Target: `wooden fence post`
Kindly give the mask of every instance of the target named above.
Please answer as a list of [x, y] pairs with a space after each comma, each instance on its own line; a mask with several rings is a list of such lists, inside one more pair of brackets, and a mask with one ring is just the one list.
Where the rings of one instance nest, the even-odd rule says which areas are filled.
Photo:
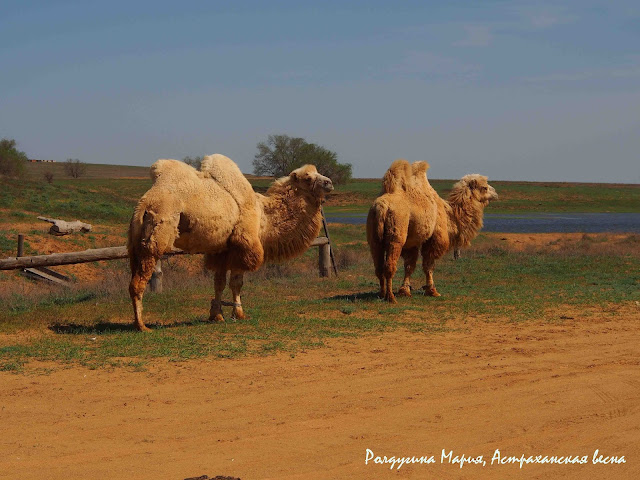
[[330, 249], [330, 245], [328, 242], [319, 246], [319, 252], [318, 261], [319, 273], [321, 277], [326, 277], [330, 276], [331, 268], [332, 266]]
[[162, 269], [162, 261], [160, 257], [155, 264], [154, 272], [151, 277], [149, 284], [151, 292], [162, 293], [163, 288], [162, 281], [163, 274]]
[[333, 248], [329, 234], [328, 228], [325, 215], [321, 205], [321, 210], [323, 226], [324, 232], [326, 237], [329, 244], [329, 250], [330, 262], [333, 268], [333, 273], [334, 271], [335, 276], [338, 276], [338, 272], [334, 256], [334, 252]]
[[18, 237], [17, 252], [17, 257], [22, 257], [24, 253], [24, 235], [19, 233]]

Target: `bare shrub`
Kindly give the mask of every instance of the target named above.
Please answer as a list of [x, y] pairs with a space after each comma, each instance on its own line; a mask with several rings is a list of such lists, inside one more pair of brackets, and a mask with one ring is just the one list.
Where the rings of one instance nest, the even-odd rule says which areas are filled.
[[286, 278], [291, 277], [295, 272], [291, 265], [287, 263], [281, 264], [268, 264], [262, 269], [262, 273], [265, 279], [269, 279]]
[[[340, 248], [335, 254], [335, 260], [338, 270], [343, 270], [359, 264], [363, 262], [363, 258], [359, 253], [352, 249], [346, 248]], [[369, 259], [368, 257], [365, 257], [368, 264]]]
[[64, 165], [64, 169], [66, 174], [73, 178], [78, 178], [86, 173], [87, 165], [78, 159], [68, 159]]
[[52, 184], [54, 177], [54, 176], [53, 172], [49, 171], [45, 171], [43, 175], [45, 180], [48, 184]]

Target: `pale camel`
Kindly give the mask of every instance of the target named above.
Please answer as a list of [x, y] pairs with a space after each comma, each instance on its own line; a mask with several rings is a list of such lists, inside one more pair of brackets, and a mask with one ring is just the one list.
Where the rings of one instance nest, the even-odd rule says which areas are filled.
[[283, 261], [305, 252], [318, 234], [322, 223], [321, 205], [326, 193], [334, 189], [331, 180], [319, 174], [314, 165], [306, 165], [275, 181], [265, 195], [256, 193], [234, 162], [221, 154], [206, 156], [199, 171], [182, 162], [174, 160], [159, 160], [151, 167], [152, 187], [143, 196], [136, 207], [129, 227], [128, 246], [132, 274], [129, 290], [133, 305], [135, 327], [143, 332], [149, 330], [142, 320], [142, 297], [158, 258], [175, 247], [190, 253], [205, 253], [205, 266], [214, 271], [215, 296], [211, 303], [210, 321], [223, 321], [222, 308], [222, 294], [227, 282], [227, 272], [230, 271], [229, 285], [233, 295], [232, 317], [245, 319], [240, 297], [244, 272], [257, 270], [264, 262]]
[[398, 293], [399, 296], [411, 296], [410, 278], [415, 269], [418, 257], [422, 253], [424, 271], [426, 278], [425, 295], [439, 296], [433, 280], [434, 262], [450, 249], [468, 246], [483, 226], [483, 211], [490, 201], [498, 198], [496, 191], [487, 181], [487, 177], [477, 174], [467, 175], [454, 185], [447, 201], [442, 199], [429, 183], [426, 174], [429, 165], [425, 162], [415, 162], [412, 166], [405, 160], [396, 160], [385, 174], [383, 181], [383, 192], [374, 202], [367, 217], [367, 238], [380, 286], [380, 297], [392, 303], [396, 303], [391, 280], [396, 273], [399, 256], [403, 257], [405, 270], [403, 283]]

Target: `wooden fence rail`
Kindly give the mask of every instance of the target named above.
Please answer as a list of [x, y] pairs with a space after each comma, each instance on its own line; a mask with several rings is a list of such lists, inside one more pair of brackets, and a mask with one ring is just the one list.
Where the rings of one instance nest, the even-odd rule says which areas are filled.
[[[55, 253], [47, 255], [27, 256], [10, 257], [5, 259], [0, 259], [0, 270], [7, 270], [62, 265], [84, 263], [96, 261], [128, 258], [128, 254], [126, 246], [120, 246], [118, 247], [110, 247], [73, 252]], [[312, 242], [311, 246], [319, 246], [319, 266], [321, 276], [328, 276], [331, 267], [331, 264], [329, 248], [323, 248], [324, 246], [329, 247], [329, 239], [326, 237], [318, 237]], [[189, 253], [175, 249], [165, 255], [178, 255]], [[324, 270], [327, 274], [322, 274]]]

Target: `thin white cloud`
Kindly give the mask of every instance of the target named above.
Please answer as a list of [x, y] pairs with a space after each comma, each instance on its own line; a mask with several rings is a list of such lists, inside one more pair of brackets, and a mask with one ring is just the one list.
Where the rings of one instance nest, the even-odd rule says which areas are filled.
[[489, 46], [492, 40], [492, 35], [490, 27], [482, 25], [464, 25], [465, 34], [466, 34], [465, 38], [454, 43], [453, 46], [466, 47], [484, 47]]
[[561, 25], [575, 22], [576, 18], [575, 14], [569, 12], [567, 8], [559, 6], [540, 6], [536, 7], [517, 7], [511, 8], [520, 19], [522, 27], [526, 29], [543, 30], [555, 27]]
[[544, 75], [536, 76], [531, 76], [523, 78], [524, 82], [535, 84], [560, 83], [579, 83], [584, 81], [622, 79], [632, 79], [640, 77], [640, 56], [635, 55], [627, 57], [627, 61], [620, 65], [609, 68], [597, 69], [589, 71], [567, 72], [556, 72]]
[[640, 77], [640, 55], [630, 55], [626, 57], [627, 61], [625, 64], [611, 70], [611, 76], [615, 78], [633, 78]]
[[536, 76], [525, 77], [523, 80], [529, 83], [540, 84], [545, 83], [568, 82], [577, 82], [597, 77], [594, 72], [557, 72], [551, 74]]
[[405, 55], [400, 64], [391, 70], [395, 73], [411, 74], [440, 79], [448, 79], [465, 80], [474, 78], [478, 76], [480, 71], [480, 67], [476, 65], [464, 62], [452, 57], [437, 55], [431, 52], [411, 51]]
[[535, 15], [530, 17], [530, 22], [533, 27], [541, 29], [545, 29], [553, 26], [561, 22], [560, 21], [559, 17], [553, 15], [545, 14], [541, 14], [539, 15]]

